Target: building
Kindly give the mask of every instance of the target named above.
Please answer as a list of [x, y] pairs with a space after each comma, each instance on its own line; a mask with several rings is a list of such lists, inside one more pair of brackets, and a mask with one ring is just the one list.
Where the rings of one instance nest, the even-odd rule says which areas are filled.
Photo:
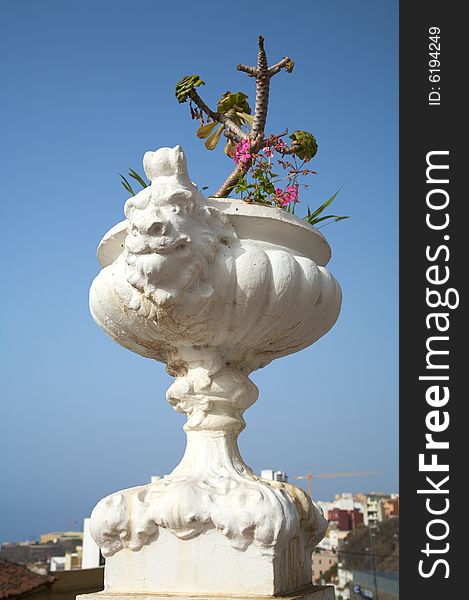
[[335, 523], [330, 523], [325, 536], [319, 543], [316, 548], [326, 551], [331, 551], [335, 552], [338, 550], [340, 542], [346, 538], [350, 531], [340, 531]]
[[390, 496], [382, 493], [373, 492], [368, 494], [362, 494], [360, 493], [356, 495], [357, 500], [361, 503], [363, 511], [363, 521], [365, 526], [373, 527], [383, 520], [385, 514], [384, 511], [383, 504], [386, 499], [390, 498]]
[[19, 599], [24, 597], [47, 592], [50, 588], [55, 580], [53, 576], [37, 574], [31, 571], [24, 565], [16, 564], [0, 558], [0, 598], [5, 599]]
[[50, 560], [49, 571], [53, 573], [63, 571], [65, 570], [66, 559], [65, 556], [53, 556]]
[[80, 569], [91, 569], [99, 567], [105, 563], [98, 547], [91, 536], [89, 529], [89, 517], [84, 522], [84, 532], [51, 532], [40, 536], [40, 542], [21, 542], [14, 544], [3, 544], [0, 549], [0, 557], [12, 563], [26, 565], [28, 569], [42, 575], [46, 575], [50, 572], [56, 573]]
[[29, 569], [41, 574], [47, 574], [49, 570], [50, 564], [52, 557], [65, 557], [67, 553], [75, 553], [77, 550], [77, 546], [81, 546], [82, 543], [81, 538], [57, 540], [56, 542], [40, 543], [34, 542], [11, 544], [2, 544], [0, 551], [0, 558], [13, 563], [26, 565]]
[[355, 509], [362, 511], [362, 504], [356, 498], [352, 493], [347, 492], [335, 495], [335, 498], [333, 503], [334, 507], [343, 510], [353, 511]]
[[104, 565], [104, 559], [97, 544], [92, 537], [90, 531], [90, 518], [85, 518], [83, 525], [83, 540], [82, 545], [76, 547], [74, 551], [68, 551], [62, 556], [53, 556], [50, 560], [50, 572], [56, 572], [67, 571], [81, 569], [93, 569]]
[[335, 495], [334, 501], [318, 501], [317, 504], [323, 511], [324, 515], [327, 520], [331, 520], [329, 513], [335, 510], [347, 511], [351, 513], [355, 511], [363, 514], [363, 507], [362, 503], [350, 493], [343, 493], [339, 495]]
[[338, 575], [337, 580], [335, 584], [336, 597], [342, 597], [343, 600], [349, 600], [351, 595], [350, 590], [350, 584], [353, 580], [353, 572], [349, 570], [345, 569], [342, 563], [338, 563]]
[[357, 493], [355, 496], [350, 493], [344, 493], [335, 496], [334, 501], [330, 502], [319, 501], [317, 504], [323, 511], [326, 518], [331, 522], [335, 522], [340, 530], [350, 530], [355, 528], [361, 524], [373, 526], [385, 519], [399, 516], [399, 494], [386, 494], [379, 492], [374, 492], [370, 493]]
[[39, 544], [55, 543], [65, 540], [83, 540], [83, 533], [80, 531], [66, 531], [64, 532], [52, 532], [45, 534], [40, 535]]
[[288, 482], [288, 476], [285, 472], [281, 471], [276, 471], [268, 469], [263, 469], [265, 470], [261, 470], [260, 477], [263, 479], [274, 480], [272, 481]]
[[337, 565], [338, 561], [337, 554], [332, 551], [314, 551], [312, 557], [312, 565], [313, 583], [320, 583], [323, 578], [324, 574], [328, 571], [333, 567]]
[[383, 508], [386, 518], [393, 518], [399, 516], [399, 494], [392, 494], [390, 498], [384, 500], [383, 504]]
[[104, 571], [103, 567], [92, 569], [57, 572], [52, 575], [42, 575], [32, 572], [24, 565], [15, 564], [0, 558], [0, 600], [22, 600], [26, 598], [30, 600], [76, 600], [77, 595], [101, 591], [104, 586]]
[[352, 510], [348, 510], [337, 508], [333, 508], [328, 511], [328, 519], [330, 523], [335, 523], [339, 531], [350, 531], [363, 524], [364, 519], [363, 517], [363, 513], [356, 508]]
[[99, 547], [91, 536], [90, 529], [90, 518], [85, 518], [83, 525], [83, 537], [82, 556], [81, 569], [89, 569], [98, 567], [104, 565], [104, 560]]

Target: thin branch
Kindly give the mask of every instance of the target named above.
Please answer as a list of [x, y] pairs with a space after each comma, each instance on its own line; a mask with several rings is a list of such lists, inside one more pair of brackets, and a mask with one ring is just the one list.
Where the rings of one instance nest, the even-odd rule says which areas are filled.
[[203, 101], [194, 89], [191, 89], [189, 98], [204, 112], [214, 121], [221, 123], [231, 132], [238, 142], [248, 138], [248, 135], [228, 117], [224, 114], [212, 111]]
[[295, 152], [295, 148], [292, 144], [292, 146], [286, 146], [282, 148], [279, 148], [278, 151], [280, 153], [283, 155], [289, 155], [294, 153]]
[[248, 66], [242, 64], [238, 64], [237, 66], [237, 70], [240, 71], [245, 72], [251, 77], [256, 77], [257, 75], [257, 71], [256, 67]]
[[293, 64], [293, 61], [288, 57], [284, 57], [283, 59], [268, 69], [269, 76], [271, 77], [276, 74], [282, 69], [288, 66], [289, 65]]

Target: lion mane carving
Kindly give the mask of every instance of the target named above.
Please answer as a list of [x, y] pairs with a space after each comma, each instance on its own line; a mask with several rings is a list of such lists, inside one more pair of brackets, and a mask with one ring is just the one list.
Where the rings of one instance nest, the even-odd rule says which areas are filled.
[[[143, 163], [146, 175], [152, 181], [151, 185], [126, 202], [124, 211], [129, 223], [124, 252], [126, 278], [129, 283], [157, 305], [163, 307], [181, 303], [191, 313], [196, 312], [210, 300], [214, 292], [210, 268], [220, 243], [228, 244], [236, 236], [226, 216], [217, 210], [205, 205], [205, 200], [188, 176], [185, 156], [179, 145], [172, 149], [164, 148], [145, 154]], [[134, 309], [139, 306], [134, 297]]]

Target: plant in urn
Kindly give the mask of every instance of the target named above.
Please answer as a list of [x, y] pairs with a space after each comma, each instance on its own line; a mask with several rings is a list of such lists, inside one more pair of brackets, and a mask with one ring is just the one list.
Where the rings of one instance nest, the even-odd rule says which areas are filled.
[[[256, 80], [256, 107], [252, 117], [245, 93], [224, 94], [215, 112], [208, 108], [195, 90], [202, 82], [198, 76], [185, 77], [176, 89], [178, 100], [191, 102], [191, 113], [201, 121], [198, 134], [211, 150], [223, 133], [227, 141], [225, 151], [235, 162], [234, 170], [215, 196], [206, 200], [189, 178], [184, 152], [180, 146], [145, 153], [143, 164], [149, 185], [133, 170], [129, 173], [143, 187], [136, 195], [125, 177], [124, 185], [132, 195], [125, 204], [125, 220], [111, 229], [102, 240], [97, 253], [103, 267], [90, 288], [90, 308], [95, 321], [114, 340], [135, 353], [163, 362], [174, 379], [166, 397], [176, 411], [186, 414], [187, 445], [183, 459], [171, 474], [150, 484], [117, 492], [99, 501], [91, 516], [91, 532], [106, 559], [104, 592], [85, 597], [190, 596], [283, 596], [289, 594], [320, 600], [334, 597], [332, 588], [317, 588], [311, 585], [311, 551], [325, 534], [327, 523], [306, 492], [288, 483], [259, 479], [244, 462], [238, 450], [237, 437], [245, 425], [242, 413], [256, 401], [259, 392], [248, 375], [275, 359], [304, 349], [326, 333], [338, 318], [341, 301], [340, 287], [325, 267], [331, 254], [324, 236], [310, 224], [325, 219], [319, 215], [335, 196], [303, 220], [293, 214], [299, 195], [300, 177], [312, 172], [304, 165], [314, 156], [317, 146], [311, 133], [296, 131], [289, 147], [279, 135], [264, 136], [270, 78], [283, 69], [291, 72], [294, 62], [287, 58], [269, 68], [260, 37], [257, 67], [237, 66]], [[232, 189], [242, 193], [243, 200], [226, 199]], [[274, 173], [274, 163], [286, 170], [283, 178]]]

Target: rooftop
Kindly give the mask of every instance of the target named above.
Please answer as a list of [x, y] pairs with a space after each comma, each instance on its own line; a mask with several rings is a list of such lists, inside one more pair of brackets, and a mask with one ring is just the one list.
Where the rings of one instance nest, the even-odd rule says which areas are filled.
[[47, 588], [55, 581], [54, 577], [46, 575], [40, 575], [29, 570], [26, 566], [13, 563], [0, 558], [0, 599], [14, 598], [18, 598], [27, 593], [43, 588]]

